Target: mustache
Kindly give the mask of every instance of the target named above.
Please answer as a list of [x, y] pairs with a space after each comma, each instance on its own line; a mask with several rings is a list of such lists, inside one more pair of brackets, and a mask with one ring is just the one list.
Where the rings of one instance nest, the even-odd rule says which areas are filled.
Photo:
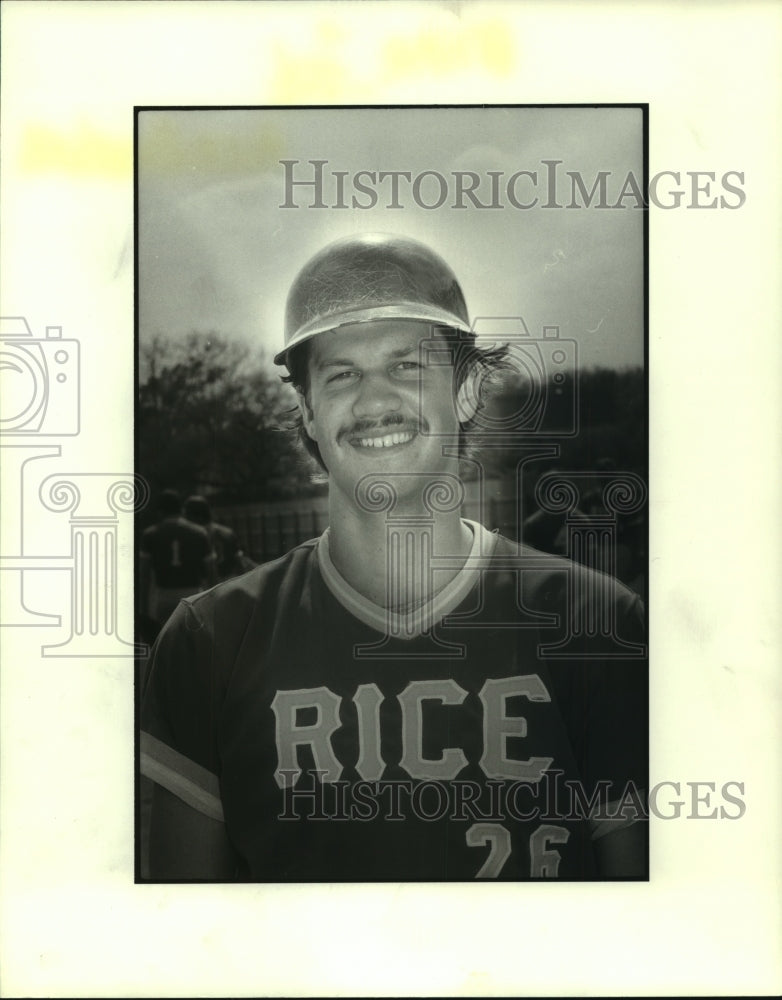
[[366, 419], [358, 421], [340, 432], [340, 437], [356, 437], [368, 432], [387, 429], [419, 432], [428, 430], [427, 422], [421, 419], [410, 420], [398, 414], [390, 414], [377, 420], [370, 420]]

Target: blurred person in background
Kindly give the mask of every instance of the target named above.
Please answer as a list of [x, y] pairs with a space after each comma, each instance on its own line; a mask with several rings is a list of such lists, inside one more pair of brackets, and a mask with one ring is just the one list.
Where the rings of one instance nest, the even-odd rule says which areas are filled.
[[217, 561], [212, 543], [206, 530], [183, 517], [180, 497], [176, 491], [168, 489], [161, 493], [158, 504], [159, 522], [143, 531], [140, 544], [139, 602], [143, 636], [146, 641], [153, 641], [181, 599], [207, 589], [218, 582]]
[[185, 501], [184, 510], [185, 517], [191, 522], [201, 527], [206, 531], [215, 554], [218, 580], [224, 581], [251, 569], [255, 564], [243, 552], [237, 535], [230, 527], [213, 521], [209, 504], [203, 496], [193, 494]]

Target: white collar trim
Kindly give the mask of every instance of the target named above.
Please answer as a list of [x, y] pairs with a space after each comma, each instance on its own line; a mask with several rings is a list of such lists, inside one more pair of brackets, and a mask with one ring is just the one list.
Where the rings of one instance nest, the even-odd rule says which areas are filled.
[[397, 612], [376, 604], [354, 589], [337, 570], [330, 557], [328, 527], [318, 541], [317, 554], [321, 574], [328, 588], [340, 603], [358, 619], [383, 634], [402, 639], [412, 639], [429, 631], [460, 604], [477, 582], [484, 567], [492, 556], [497, 543], [497, 536], [478, 523], [463, 518], [473, 534], [473, 543], [465, 564], [451, 581], [431, 599], [418, 607], [406, 612]]

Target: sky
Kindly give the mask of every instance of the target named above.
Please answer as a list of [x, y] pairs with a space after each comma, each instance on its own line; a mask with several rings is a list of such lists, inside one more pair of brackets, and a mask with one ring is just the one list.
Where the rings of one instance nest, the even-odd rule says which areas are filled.
[[[357, 232], [401, 233], [425, 241], [451, 265], [463, 287], [472, 323], [491, 340], [510, 327], [494, 318], [522, 317], [531, 337], [541, 337], [544, 327], [559, 327], [561, 338], [576, 342], [568, 353], [580, 367], [603, 366], [619, 368], [643, 364], [643, 213], [631, 192], [616, 208], [572, 207], [572, 172], [579, 172], [588, 192], [601, 171], [607, 171], [605, 204], [616, 205], [629, 171], [642, 186], [642, 116], [638, 108], [461, 108], [141, 110], [138, 117], [139, 333], [142, 345], [155, 334], [177, 341], [191, 331], [211, 331], [260, 345], [270, 356], [282, 347], [285, 298], [296, 273], [311, 255], [334, 239]], [[354, 194], [360, 205], [370, 201], [353, 180], [358, 171], [409, 171], [418, 188], [401, 177], [395, 208], [390, 181], [362, 182], [378, 191], [374, 208], [351, 207]], [[315, 176], [310, 160], [324, 160], [323, 208], [311, 207], [312, 188], [298, 187], [286, 193], [286, 169], [298, 180]], [[498, 183], [497, 208], [481, 209], [457, 192], [454, 171], [477, 173], [476, 197], [481, 204], [492, 204], [492, 183]], [[539, 202], [532, 208], [515, 208], [507, 191], [508, 179], [520, 170], [538, 174], [518, 178], [512, 192], [520, 203]], [[345, 172], [341, 209], [334, 172]], [[446, 200], [436, 208], [442, 183], [427, 170], [444, 177]], [[550, 171], [556, 171], [556, 193], [551, 197]], [[282, 160], [299, 161], [287, 169]]]

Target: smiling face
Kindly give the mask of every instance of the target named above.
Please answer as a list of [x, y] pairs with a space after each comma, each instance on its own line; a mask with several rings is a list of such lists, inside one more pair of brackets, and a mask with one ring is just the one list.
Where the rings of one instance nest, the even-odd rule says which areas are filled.
[[385, 320], [347, 326], [314, 338], [310, 352], [307, 396], [299, 401], [306, 432], [316, 441], [330, 477], [331, 488], [341, 491], [345, 497], [353, 500], [356, 482], [366, 474], [425, 473], [436, 479], [437, 473], [457, 471], [458, 459], [442, 456], [444, 444], [456, 445], [460, 422], [455, 408], [453, 366], [442, 363], [444, 353], [420, 352], [421, 341], [433, 338], [429, 324], [406, 320]]

